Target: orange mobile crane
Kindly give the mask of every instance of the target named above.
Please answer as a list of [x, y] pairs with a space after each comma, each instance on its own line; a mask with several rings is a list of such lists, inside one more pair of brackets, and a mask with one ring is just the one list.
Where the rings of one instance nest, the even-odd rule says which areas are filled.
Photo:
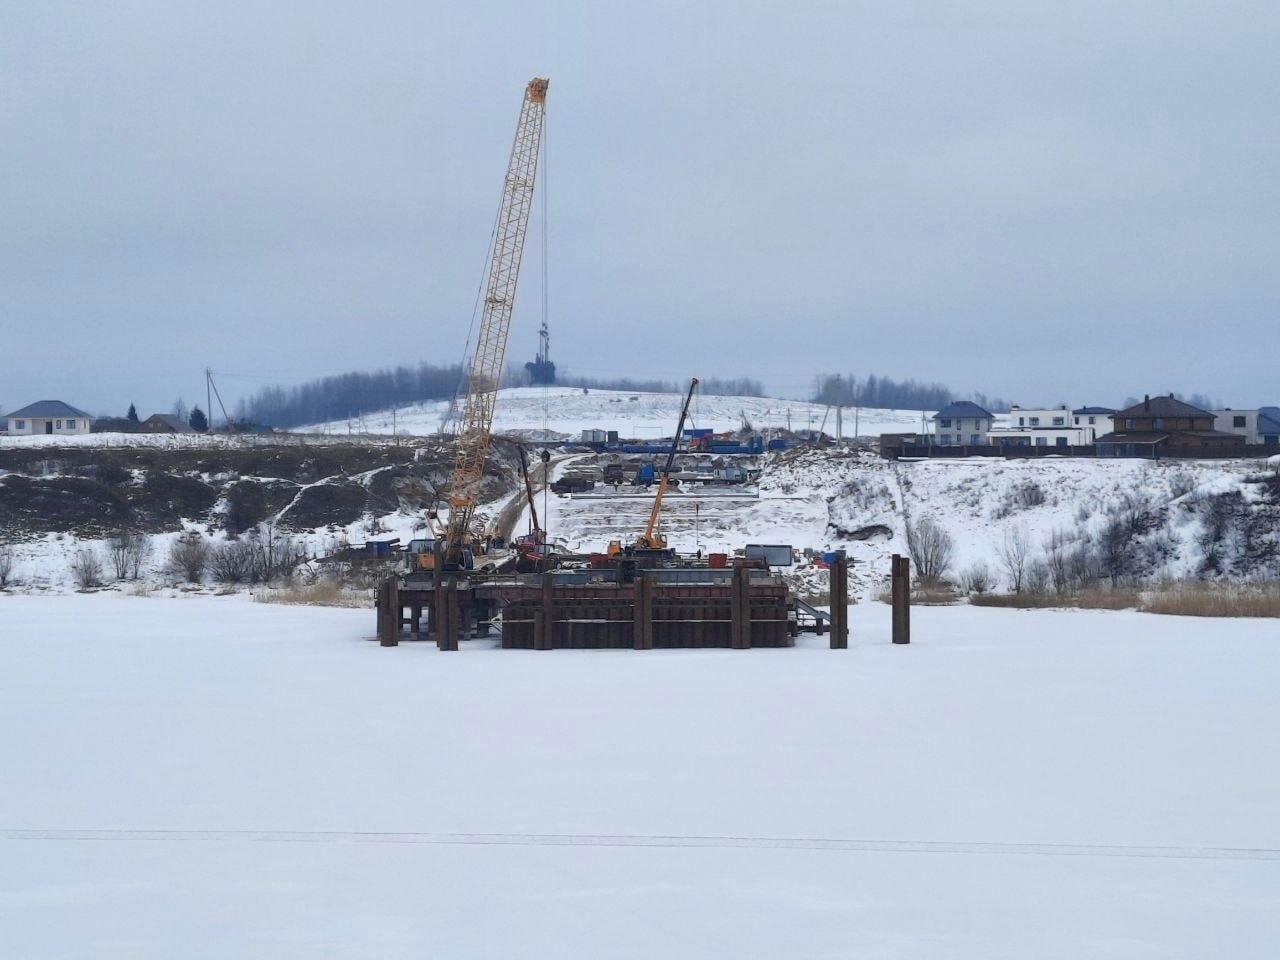
[[549, 80], [535, 77], [526, 86], [505, 180], [500, 209], [495, 227], [477, 341], [469, 367], [466, 398], [459, 436], [459, 447], [448, 498], [450, 511], [441, 549], [443, 570], [468, 568], [470, 531], [491, 439], [494, 412], [516, 292], [522, 252], [532, 207], [536, 174], [545, 117], [545, 101]]
[[[666, 537], [657, 531], [657, 525], [664, 497], [669, 485], [671, 472], [694, 392], [699, 380], [695, 377], [691, 381], [680, 415], [675, 435], [664, 466], [661, 472], [661, 477], [645, 530], [634, 543], [634, 547], [640, 550], [666, 550], [667, 544]], [[620, 541], [612, 541], [608, 548], [608, 555], [614, 555], [621, 553], [623, 549]]]

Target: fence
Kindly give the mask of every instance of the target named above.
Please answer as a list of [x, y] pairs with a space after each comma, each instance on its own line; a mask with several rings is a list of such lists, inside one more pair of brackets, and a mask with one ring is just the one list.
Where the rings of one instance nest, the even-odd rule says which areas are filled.
[[884, 459], [953, 459], [979, 457], [987, 458], [1028, 459], [1051, 457], [1079, 457], [1109, 459], [1164, 459], [1193, 460], [1264, 459], [1280, 451], [1276, 446], [1249, 445], [1231, 451], [1183, 447], [1160, 449], [1150, 446], [1150, 452], [1116, 453], [1100, 453], [1095, 445], [1071, 446], [1023, 446], [1001, 445], [945, 446], [905, 444], [907, 445], [881, 445], [880, 454]]

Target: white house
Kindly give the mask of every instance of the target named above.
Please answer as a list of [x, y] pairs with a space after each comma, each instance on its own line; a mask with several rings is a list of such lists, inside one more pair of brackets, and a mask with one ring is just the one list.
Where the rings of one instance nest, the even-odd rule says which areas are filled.
[[1280, 446], [1280, 407], [1265, 407], [1260, 409], [1244, 410], [1229, 409], [1212, 411], [1215, 419], [1214, 430], [1244, 435], [1246, 444], [1257, 445]]
[[1064, 405], [1054, 408], [1023, 408], [1013, 405], [1006, 421], [990, 431], [990, 443], [1000, 445], [1023, 446], [1087, 446], [1093, 444], [1098, 435], [1110, 432], [1111, 424], [1109, 419], [1112, 409], [1101, 407], [1084, 407], [1070, 410]]
[[993, 420], [993, 415], [977, 404], [970, 401], [954, 401], [935, 414], [932, 419], [934, 424], [935, 442], [940, 446], [978, 446], [987, 444]]
[[7, 414], [8, 431], [10, 436], [40, 435], [74, 435], [90, 433], [92, 418], [87, 413], [61, 401], [44, 400]]

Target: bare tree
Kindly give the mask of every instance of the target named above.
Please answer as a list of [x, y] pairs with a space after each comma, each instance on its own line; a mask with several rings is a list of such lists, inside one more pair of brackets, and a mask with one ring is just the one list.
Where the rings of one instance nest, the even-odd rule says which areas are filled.
[[16, 559], [14, 545], [8, 541], [0, 542], [0, 588], [7, 587], [11, 579]]
[[136, 531], [122, 531], [107, 540], [107, 552], [117, 580], [135, 580], [139, 578], [141, 566], [151, 552], [151, 542], [146, 536]]
[[275, 523], [268, 520], [249, 534], [249, 542], [252, 549], [252, 580], [263, 582], [291, 574], [305, 558], [305, 549], [294, 541], [292, 537], [279, 531]]
[[1002, 542], [997, 547], [997, 555], [1003, 568], [1008, 576], [1011, 588], [1015, 594], [1020, 594], [1023, 589], [1028, 558], [1030, 551], [1030, 540], [1026, 525], [1020, 524], [1006, 528]]
[[943, 578], [951, 565], [954, 551], [953, 539], [932, 518], [924, 517], [918, 523], [906, 522], [906, 534], [909, 553], [917, 571], [920, 582], [927, 585], [935, 584]]
[[168, 559], [168, 569], [173, 573], [184, 577], [188, 582], [195, 583], [201, 582], [209, 561], [209, 546], [198, 533], [192, 533], [175, 540], [170, 549]]
[[74, 581], [81, 590], [91, 589], [102, 585], [103, 571], [103, 565], [97, 550], [91, 547], [82, 547], [74, 555], [69, 565]]

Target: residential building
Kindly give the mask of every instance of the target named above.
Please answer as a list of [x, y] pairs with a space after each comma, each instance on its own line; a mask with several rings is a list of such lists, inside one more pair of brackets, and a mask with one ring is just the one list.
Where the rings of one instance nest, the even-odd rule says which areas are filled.
[[92, 420], [90, 415], [62, 401], [44, 400], [29, 405], [6, 415], [9, 436], [40, 435], [74, 435], [90, 433]]
[[1272, 406], [1249, 410], [1227, 409], [1213, 411], [1216, 430], [1242, 435], [1248, 445], [1280, 446], [1280, 407]]
[[995, 445], [1037, 447], [1052, 446], [1063, 447], [1092, 445], [1099, 434], [1109, 432], [1110, 421], [1106, 418], [1113, 412], [1110, 408], [1088, 407], [1070, 410], [1064, 405], [1054, 408], [1023, 408], [1014, 404], [1007, 417], [1007, 424], [999, 421], [990, 431], [989, 442]]
[[934, 435], [938, 446], [976, 446], [985, 445], [989, 442], [988, 435], [992, 427], [993, 415], [977, 404], [970, 401], [954, 401], [933, 415]]
[[193, 429], [185, 419], [173, 414], [155, 414], [141, 422], [140, 426], [141, 432], [150, 433], [195, 433]]
[[1096, 440], [1098, 456], [1157, 458], [1164, 455], [1187, 456], [1225, 456], [1244, 452], [1244, 436], [1214, 429], [1215, 415], [1169, 396], [1147, 397], [1141, 403], [1110, 415], [1112, 431]]
[[1094, 443], [1098, 437], [1110, 431], [1111, 425], [1110, 417], [1116, 412], [1114, 408], [1095, 406], [1087, 406], [1072, 410], [1072, 425], [1081, 430], [1086, 443]]

